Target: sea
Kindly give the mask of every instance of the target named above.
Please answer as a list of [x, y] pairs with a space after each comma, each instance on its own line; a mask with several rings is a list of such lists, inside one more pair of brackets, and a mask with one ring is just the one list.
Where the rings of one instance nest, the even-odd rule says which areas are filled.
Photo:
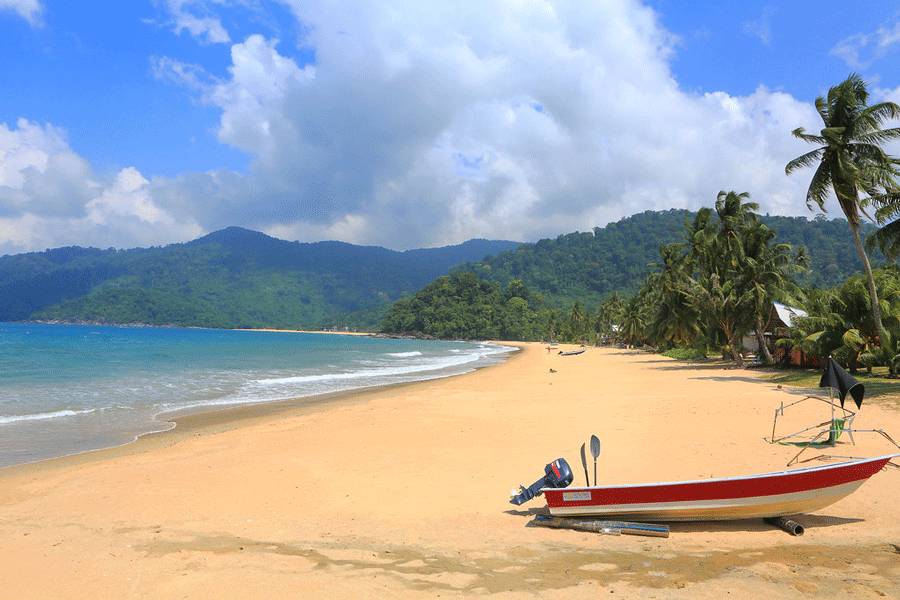
[[0, 323], [0, 468], [29, 463], [127, 444], [144, 435], [173, 428], [171, 416], [294, 399], [318, 403], [327, 394], [459, 375], [504, 361], [514, 349], [492, 343], [413, 340], [319, 333], [40, 324]]

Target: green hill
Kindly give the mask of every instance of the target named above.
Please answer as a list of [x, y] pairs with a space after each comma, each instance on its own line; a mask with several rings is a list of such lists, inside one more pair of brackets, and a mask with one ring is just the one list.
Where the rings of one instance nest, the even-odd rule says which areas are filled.
[[453, 265], [517, 246], [515, 242], [473, 240], [457, 246], [399, 252], [338, 242], [302, 243], [284, 241], [234, 226], [185, 244], [123, 251], [72, 247], [0, 258], [0, 321], [34, 320], [236, 328], [318, 328], [337, 315], [382, 308], [449, 271]]
[[[338, 326], [376, 330], [396, 300], [409, 297], [450, 272], [471, 271], [502, 295], [512, 281], [519, 280], [545, 310], [568, 311], [575, 303], [592, 312], [611, 291], [628, 297], [639, 289], [651, 265], [659, 261], [659, 246], [681, 240], [684, 222], [695, 214], [680, 210], [639, 213], [588, 233], [576, 232], [525, 244], [505, 241], [472, 240], [461, 245], [401, 252], [336, 242], [303, 243], [280, 240], [235, 226], [187, 243], [146, 249], [119, 250], [72, 247], [0, 257], [0, 322], [33, 320], [237, 328], [314, 328]], [[778, 233], [778, 241], [805, 248], [812, 264], [798, 279], [799, 284], [831, 288], [861, 268], [845, 221], [763, 216], [762, 220]], [[884, 260], [876, 254], [873, 263]]]
[[[577, 301], [587, 308], [596, 307], [606, 295], [614, 291], [626, 297], [632, 295], [639, 289], [652, 265], [660, 261], [659, 248], [664, 244], [682, 241], [685, 220], [693, 219], [696, 213], [674, 209], [667, 211], [649, 211], [626, 218], [589, 233], [577, 232], [518, 246], [482, 261], [461, 265], [458, 269], [474, 271], [484, 280], [504, 286], [513, 280], [519, 280], [532, 291], [542, 295], [550, 306], [567, 311]], [[822, 218], [810, 220], [800, 217], [760, 216], [761, 221], [778, 233], [777, 241], [806, 249], [811, 261], [810, 268], [797, 277], [798, 284], [825, 288], [837, 285], [862, 268], [846, 222], [842, 219], [827, 220]], [[870, 255], [874, 264], [884, 260], [882, 256]], [[875, 228], [869, 227], [864, 230], [870, 234]]]

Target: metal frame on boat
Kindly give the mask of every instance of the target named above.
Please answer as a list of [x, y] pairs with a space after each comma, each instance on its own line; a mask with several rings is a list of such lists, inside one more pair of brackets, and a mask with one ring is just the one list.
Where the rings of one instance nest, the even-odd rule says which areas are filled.
[[777, 517], [813, 512], [828, 506], [849, 495], [900, 453], [833, 464], [740, 477], [676, 482], [563, 488], [544, 487], [540, 490], [546, 498], [552, 516], [596, 516], [626, 518], [630, 520], [675, 521], [727, 520]]

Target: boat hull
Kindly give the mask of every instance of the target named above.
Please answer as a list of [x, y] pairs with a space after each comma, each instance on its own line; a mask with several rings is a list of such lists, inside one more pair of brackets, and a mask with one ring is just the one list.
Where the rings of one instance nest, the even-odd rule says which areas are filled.
[[556, 489], [547, 487], [542, 490], [552, 516], [596, 516], [626, 518], [633, 521], [702, 521], [776, 517], [813, 512], [828, 506], [852, 493], [897, 454], [836, 464], [742, 477], [663, 483]]

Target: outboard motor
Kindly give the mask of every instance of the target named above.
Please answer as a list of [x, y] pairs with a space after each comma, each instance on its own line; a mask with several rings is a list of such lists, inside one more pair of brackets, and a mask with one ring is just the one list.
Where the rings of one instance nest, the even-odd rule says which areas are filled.
[[520, 505], [538, 495], [541, 495], [541, 489], [545, 487], [554, 488], [563, 488], [568, 486], [573, 480], [574, 476], [568, 464], [565, 459], [560, 458], [545, 466], [545, 476], [527, 488], [520, 486], [521, 491], [510, 499], [510, 503]]

